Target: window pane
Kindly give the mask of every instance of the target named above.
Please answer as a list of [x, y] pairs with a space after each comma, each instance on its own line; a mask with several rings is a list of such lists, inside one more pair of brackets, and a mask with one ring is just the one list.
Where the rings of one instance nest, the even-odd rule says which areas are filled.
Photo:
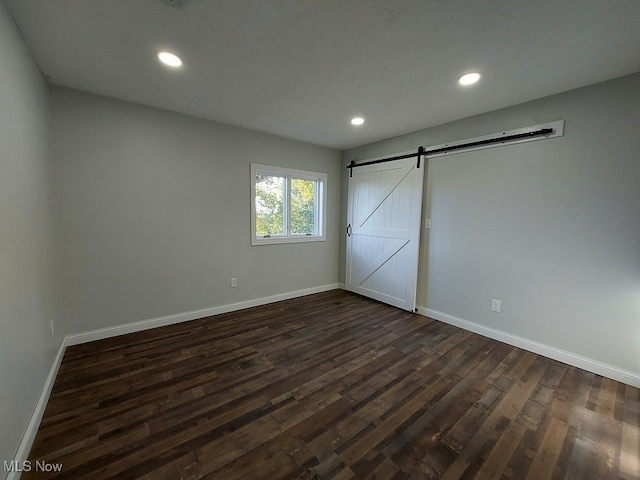
[[307, 180], [291, 178], [291, 228], [292, 234], [316, 234], [316, 213], [315, 209], [317, 190], [316, 186], [318, 182], [311, 180]]
[[256, 174], [255, 198], [256, 206], [256, 236], [275, 235], [281, 235], [285, 234], [284, 221], [284, 209], [285, 177]]

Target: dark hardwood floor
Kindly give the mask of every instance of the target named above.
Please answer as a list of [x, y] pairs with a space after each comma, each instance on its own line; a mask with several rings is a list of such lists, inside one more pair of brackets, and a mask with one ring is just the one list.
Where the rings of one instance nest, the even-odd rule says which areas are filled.
[[639, 390], [623, 384], [418, 315], [411, 314], [347, 292], [338, 290], [68, 348], [29, 458], [33, 462], [62, 463], [61, 473], [26, 472], [22, 478], [155, 479], [417, 479], [588, 479], [639, 479]]

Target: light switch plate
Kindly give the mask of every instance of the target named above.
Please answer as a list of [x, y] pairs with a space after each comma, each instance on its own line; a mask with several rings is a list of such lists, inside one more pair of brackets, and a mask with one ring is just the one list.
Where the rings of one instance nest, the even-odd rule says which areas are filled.
[[501, 310], [501, 301], [496, 299], [492, 299], [491, 308], [492, 311], [496, 312], [500, 312]]

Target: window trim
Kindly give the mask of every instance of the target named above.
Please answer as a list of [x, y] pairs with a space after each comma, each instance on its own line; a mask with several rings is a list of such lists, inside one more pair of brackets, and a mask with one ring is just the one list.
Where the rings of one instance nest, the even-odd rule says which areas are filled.
[[[258, 245], [326, 241], [327, 183], [327, 174], [296, 169], [251, 163], [251, 245]], [[286, 177], [286, 182], [285, 218], [287, 234], [283, 235], [273, 236], [267, 238], [256, 236], [256, 174], [261, 174]], [[320, 214], [316, 216], [317, 228], [320, 233], [315, 235], [299, 234], [291, 234], [289, 213], [291, 209], [291, 197], [287, 187], [292, 178], [296, 179], [311, 180], [318, 182], [318, 193], [314, 199], [316, 208], [321, 207]]]

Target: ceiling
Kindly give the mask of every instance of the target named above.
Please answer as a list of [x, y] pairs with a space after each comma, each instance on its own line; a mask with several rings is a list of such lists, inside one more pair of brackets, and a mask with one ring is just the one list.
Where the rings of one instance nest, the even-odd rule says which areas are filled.
[[[640, 0], [183, 0], [177, 7], [169, 0], [5, 0], [44, 75], [55, 84], [335, 148], [345, 149], [639, 71], [640, 65]], [[162, 48], [177, 52], [184, 60], [184, 67], [173, 71], [159, 64], [154, 54]], [[460, 87], [455, 80], [463, 73], [476, 70], [483, 74], [481, 81], [472, 87]], [[351, 126], [350, 119], [358, 114], [366, 119], [361, 127]]]

